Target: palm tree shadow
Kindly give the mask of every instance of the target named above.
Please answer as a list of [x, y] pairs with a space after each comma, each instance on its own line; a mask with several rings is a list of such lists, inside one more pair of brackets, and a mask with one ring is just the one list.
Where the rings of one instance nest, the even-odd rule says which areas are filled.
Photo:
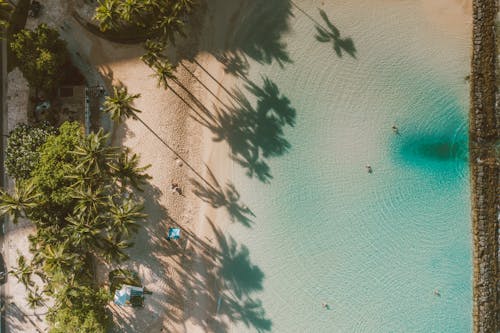
[[264, 274], [260, 268], [251, 262], [248, 248], [246, 246], [239, 244], [231, 237], [224, 236], [221, 231], [216, 228], [211, 220], [207, 219], [211, 227], [217, 241], [217, 245], [220, 250], [217, 256], [217, 260], [218, 264], [214, 272], [216, 276], [221, 277], [224, 282], [220, 287], [219, 294], [221, 297], [221, 305], [219, 309], [219, 314], [225, 316], [232, 322], [243, 322], [248, 328], [253, 327], [259, 332], [270, 331], [272, 326], [271, 320], [266, 318], [266, 314], [261, 300], [254, 298], [254, 293], [262, 291], [263, 287]]
[[316, 37], [315, 35], [316, 40], [322, 43], [333, 43], [333, 47], [338, 57], [342, 57], [344, 51], [352, 57], [356, 59], [356, 49], [353, 40], [349, 37], [345, 38], [341, 38], [340, 32], [330, 20], [324, 10], [319, 9], [319, 12], [322, 18], [328, 29], [324, 28], [322, 25], [318, 24], [315, 26], [317, 32]]
[[237, 52], [231, 52], [227, 51], [216, 55], [217, 60], [223, 64], [225, 73], [235, 75], [233, 76], [238, 76], [242, 78], [246, 78], [249, 72], [250, 65], [247, 59], [242, 55]]
[[288, 18], [292, 16], [291, 5], [288, 0], [254, 0], [242, 4], [241, 8], [228, 19], [228, 25], [233, 25], [232, 34], [228, 36], [227, 47], [220, 50], [236, 53], [238, 51], [254, 60], [262, 64], [271, 64], [274, 60], [282, 67], [287, 63], [291, 63], [292, 61], [286, 49], [286, 44], [281, 39], [282, 34], [288, 31], [289, 27]]
[[233, 184], [229, 182], [224, 188], [221, 186], [209, 168], [207, 167], [208, 172], [214, 186], [211, 187], [205, 186], [195, 179], [192, 179], [191, 182], [194, 186], [193, 193], [205, 202], [209, 203], [214, 208], [218, 208], [222, 207], [225, 208], [233, 222], [236, 221], [248, 228], [253, 224], [252, 217], [255, 217], [254, 213], [244, 204], [240, 201], [240, 195]]
[[[207, 218], [208, 223], [214, 237], [209, 243], [187, 230], [183, 230], [184, 236], [189, 239], [189, 245], [181, 256], [172, 258], [178, 261], [169, 267], [175, 267], [173, 274], [176, 278], [171, 281], [169, 291], [166, 296], [170, 308], [166, 313], [168, 321], [172, 323], [182, 324], [190, 321], [194, 323], [204, 331], [223, 332], [230, 331], [229, 323], [238, 324], [242, 323], [248, 328], [260, 332], [271, 331], [272, 323], [267, 317], [262, 303], [254, 294], [263, 290], [264, 273], [258, 266], [252, 263], [248, 248], [238, 243], [230, 237], [226, 237], [214, 224], [211, 220]], [[173, 329], [168, 331], [177, 331]]]
[[264, 85], [261, 87], [247, 80], [245, 87], [257, 100], [255, 107], [240, 90], [236, 90], [232, 93], [234, 97], [232, 105], [228, 108], [224, 107], [216, 110], [218, 121], [209, 126], [214, 135], [214, 141], [225, 141], [230, 145], [232, 159], [246, 169], [248, 177], [254, 177], [267, 184], [272, 177], [268, 163], [269, 158], [281, 156], [290, 150], [291, 146], [284, 136], [284, 129], [287, 125], [291, 127], [295, 126], [296, 111], [291, 105], [290, 100], [281, 94], [276, 84], [266, 77], [262, 77]]

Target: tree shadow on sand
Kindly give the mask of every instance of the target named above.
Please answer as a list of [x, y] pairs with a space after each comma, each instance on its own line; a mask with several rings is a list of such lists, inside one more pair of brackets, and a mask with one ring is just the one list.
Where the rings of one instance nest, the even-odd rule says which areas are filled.
[[[175, 308], [172, 315], [167, 312], [168, 319], [177, 323], [184, 323], [189, 320], [193, 322], [205, 331], [226, 332], [230, 330], [229, 323], [237, 325], [243, 325], [258, 332], [266, 332], [271, 330], [272, 324], [271, 320], [267, 318], [261, 300], [255, 297], [255, 293], [262, 291], [263, 287], [264, 274], [260, 268], [251, 262], [248, 248], [239, 244], [233, 239], [222, 234], [221, 230], [217, 229], [211, 221], [207, 219], [215, 237], [213, 242], [209, 244], [186, 231], [186, 235], [189, 239], [189, 247], [183, 256], [179, 258], [180, 268], [176, 272], [182, 285], [171, 289], [172, 294], [167, 297], [172, 300], [182, 300], [176, 303], [171, 303]], [[184, 317], [175, 316], [180, 312], [184, 312]]]
[[233, 91], [233, 104], [228, 108], [216, 109], [218, 121], [209, 126], [214, 135], [214, 141], [225, 141], [230, 145], [232, 159], [246, 169], [248, 177], [255, 177], [266, 184], [272, 177], [267, 160], [272, 157], [283, 156], [291, 147], [290, 143], [284, 138], [284, 127], [288, 125], [292, 127], [295, 125], [296, 111], [290, 104], [290, 100], [286, 97], [281, 95], [277, 85], [267, 78], [263, 77], [263, 86], [259, 87], [255, 83], [247, 81], [245, 88], [256, 97], [257, 103], [255, 108], [241, 91]]
[[224, 72], [228, 74], [232, 74], [232, 75], [241, 77], [242, 78], [246, 78], [249, 72], [250, 65], [247, 59], [242, 55], [236, 52], [227, 52], [223, 53], [214, 55], [220, 63], [224, 65]]
[[341, 38], [340, 32], [330, 20], [324, 10], [318, 10], [321, 16], [328, 29], [324, 28], [322, 25], [318, 24], [316, 26], [317, 33], [315, 37], [318, 42], [325, 43], [333, 43], [333, 47], [338, 57], [342, 57], [344, 51], [352, 57], [356, 59], [356, 49], [353, 40], [349, 37], [345, 38]]
[[210, 177], [212, 186], [207, 186], [194, 179], [191, 180], [192, 185], [194, 186], [193, 193], [203, 201], [210, 204], [214, 208], [225, 208], [233, 222], [237, 221], [246, 227], [251, 227], [253, 222], [251, 217], [255, 217], [252, 211], [244, 204], [240, 201], [240, 196], [233, 183], [228, 182], [223, 189], [221, 185], [216, 179], [211, 170], [207, 166], [208, 173]]
[[109, 308], [113, 316], [114, 326], [112, 332], [128, 333], [146, 331], [154, 322], [158, 315], [158, 311], [167, 307], [169, 288], [174, 279], [167, 264], [167, 259], [181, 254], [182, 248], [166, 241], [169, 225], [176, 225], [175, 221], [171, 218], [168, 212], [160, 203], [160, 199], [163, 194], [161, 190], [150, 183], [143, 185], [144, 190], [141, 194], [144, 201], [145, 210], [148, 214], [147, 220], [133, 239], [135, 245], [125, 251], [131, 259], [121, 263], [99, 267], [101, 277], [107, 277], [109, 271], [118, 268], [124, 268], [138, 272], [144, 287], [153, 293], [146, 296], [143, 308], [121, 307], [111, 303]]

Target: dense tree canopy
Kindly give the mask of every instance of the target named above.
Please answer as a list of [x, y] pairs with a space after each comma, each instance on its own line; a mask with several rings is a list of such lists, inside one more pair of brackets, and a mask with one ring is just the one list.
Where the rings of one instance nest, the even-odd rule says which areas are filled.
[[[21, 216], [30, 219], [36, 226], [36, 233], [29, 236], [30, 250], [33, 255], [31, 262], [20, 256], [18, 266], [12, 272], [28, 289], [28, 301], [33, 307], [43, 304], [46, 296], [51, 297], [54, 303], [49, 310], [49, 320], [52, 332], [105, 332], [107, 319], [105, 306], [110, 296], [93, 284], [93, 262], [97, 257], [107, 261], [120, 261], [127, 258], [123, 250], [132, 245], [130, 240], [139, 227], [139, 222], [144, 219], [143, 206], [133, 193], [149, 177], [144, 172], [146, 167], [138, 167], [138, 157], [130, 154], [128, 150], [108, 146], [108, 135], [101, 131], [84, 136], [78, 123], [64, 123], [56, 134], [50, 135], [39, 151], [39, 161], [33, 169], [29, 178], [17, 182], [13, 195], [0, 190], [0, 214], [8, 214], [16, 218]], [[43, 284], [42, 292], [38, 288], [38, 284]], [[38, 283], [32, 281], [36, 275]]]
[[18, 180], [24, 179], [28, 179], [31, 175], [32, 170], [38, 165], [40, 155], [39, 151], [42, 146], [50, 135], [56, 134], [56, 129], [50, 125], [46, 124], [36, 127], [21, 123], [14, 128], [9, 134], [6, 151], [5, 166], [8, 174]]
[[156, 36], [165, 41], [169, 41], [174, 43], [176, 34], [184, 35], [183, 30], [186, 18], [192, 13], [195, 1], [193, 0], [100, 0], [94, 17], [99, 23], [101, 31], [112, 30], [118, 31], [124, 28], [134, 27], [144, 31], [150, 36]]
[[19, 67], [24, 76], [32, 87], [45, 90], [51, 93], [57, 86], [61, 77], [61, 70], [68, 58], [65, 42], [59, 38], [59, 33], [54, 29], [50, 28], [45, 24], [41, 24], [34, 31], [25, 29], [14, 35], [10, 47], [15, 57]]
[[11, 12], [12, 12], [12, 6], [5, 0], [0, 0], [0, 33], [2, 33], [6, 31], [6, 29], [9, 25], [9, 21]]

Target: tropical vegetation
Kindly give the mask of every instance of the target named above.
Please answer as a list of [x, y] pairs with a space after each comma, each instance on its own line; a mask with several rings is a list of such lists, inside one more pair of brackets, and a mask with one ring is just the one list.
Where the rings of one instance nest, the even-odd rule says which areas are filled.
[[107, 96], [103, 104], [103, 111], [109, 114], [112, 120], [117, 122], [121, 122], [126, 119], [132, 117], [136, 117], [137, 113], [140, 113], [141, 111], [133, 106], [135, 100], [140, 97], [140, 94], [129, 95], [126, 87], [119, 87], [113, 86], [113, 95]]
[[49, 93], [53, 92], [58, 85], [62, 77], [61, 74], [63, 66], [67, 63], [69, 57], [66, 48], [66, 44], [63, 40], [59, 38], [59, 33], [54, 29], [49, 27], [45, 24], [41, 24], [34, 30], [24, 29], [13, 35], [13, 38], [9, 46], [15, 58], [16, 63], [31, 87], [37, 89], [41, 89]]
[[12, 7], [8, 2], [4, 0], [0, 0], [0, 34], [2, 34], [5, 32], [9, 25], [10, 17], [12, 11]]
[[78, 123], [65, 122], [56, 133], [48, 136], [45, 143], [38, 149], [38, 157], [28, 177], [17, 180], [12, 194], [0, 190], [0, 215], [8, 214], [16, 221], [20, 217], [29, 219], [36, 227], [36, 232], [29, 237], [32, 260], [22, 256], [18, 257], [18, 266], [11, 271], [28, 290], [27, 302], [34, 307], [45, 305], [47, 297], [51, 299], [48, 317], [52, 333], [67, 332], [105, 332], [109, 317], [106, 311], [106, 305], [111, 297], [108, 291], [96, 286], [94, 279], [94, 265], [97, 259], [109, 262], [119, 262], [127, 258], [124, 250], [132, 245], [131, 239], [146, 216], [143, 212], [143, 205], [136, 193], [149, 177], [145, 172], [146, 167], [139, 167], [138, 157], [127, 150], [108, 146], [108, 135], [101, 131], [84, 136]]
[[40, 156], [39, 151], [49, 136], [57, 133], [56, 129], [46, 123], [35, 127], [20, 122], [9, 134], [8, 144], [5, 153], [5, 167], [8, 174], [17, 180], [27, 179], [31, 176], [31, 172], [38, 163]]
[[94, 18], [99, 24], [101, 31], [116, 31], [133, 29], [143, 31], [149, 37], [155, 37], [166, 42], [169, 41], [175, 44], [175, 38], [177, 34], [184, 35], [184, 27], [188, 16], [193, 12], [195, 0], [100, 0], [95, 12]]
[[153, 40], [148, 40], [145, 44], [146, 52], [140, 59], [154, 71], [154, 76], [157, 78], [158, 86], [162, 86], [166, 89], [170, 88], [169, 87], [169, 80], [175, 81], [176, 77], [174, 72], [175, 68], [170, 62], [168, 58], [165, 54], [166, 44], [162, 42]]

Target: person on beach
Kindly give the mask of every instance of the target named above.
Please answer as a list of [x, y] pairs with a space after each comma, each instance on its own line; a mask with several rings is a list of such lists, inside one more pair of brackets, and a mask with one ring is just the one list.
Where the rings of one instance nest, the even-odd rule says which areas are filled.
[[368, 173], [372, 173], [373, 171], [373, 170], [370, 164], [367, 164], [366, 167]]
[[399, 130], [397, 126], [395, 125], [393, 125], [392, 128], [393, 133], [395, 134], [399, 134]]
[[171, 186], [171, 190], [173, 194], [178, 193], [179, 195], [183, 195], [182, 190], [178, 184], [176, 183], [172, 183]]

